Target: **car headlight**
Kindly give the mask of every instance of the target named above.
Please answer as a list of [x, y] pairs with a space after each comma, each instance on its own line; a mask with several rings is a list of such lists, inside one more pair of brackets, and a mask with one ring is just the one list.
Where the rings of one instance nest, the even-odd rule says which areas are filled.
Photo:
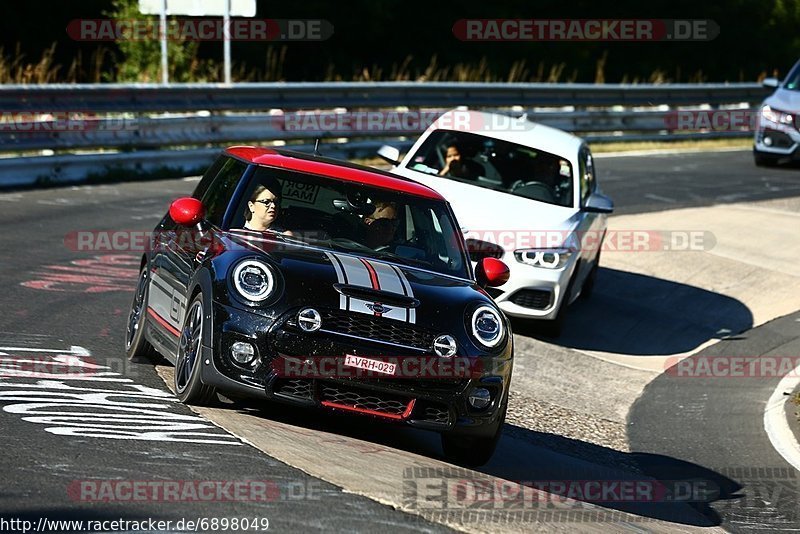
[[565, 266], [573, 251], [568, 249], [524, 249], [515, 251], [514, 255], [517, 261], [533, 266], [551, 269], [559, 269]]
[[270, 267], [261, 261], [255, 260], [245, 260], [238, 264], [233, 271], [232, 277], [234, 285], [238, 293], [247, 300], [255, 302], [260, 302], [268, 298], [271, 294], [275, 286], [273, 273]]
[[794, 121], [794, 115], [778, 110], [772, 108], [768, 105], [764, 105], [761, 109], [761, 115], [766, 120], [778, 124], [784, 124], [791, 125]]
[[470, 322], [473, 336], [482, 346], [489, 348], [496, 346], [503, 338], [503, 322], [499, 312], [495, 309], [486, 305], [478, 307], [472, 314]]

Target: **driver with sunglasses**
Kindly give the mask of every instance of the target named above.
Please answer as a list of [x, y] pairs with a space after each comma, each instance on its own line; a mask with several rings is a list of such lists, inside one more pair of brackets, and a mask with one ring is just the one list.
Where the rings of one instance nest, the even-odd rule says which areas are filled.
[[291, 235], [291, 232], [285, 231], [274, 226], [275, 221], [278, 215], [281, 201], [281, 190], [280, 186], [277, 182], [258, 185], [253, 192], [244, 213], [245, 219], [244, 228], [249, 230], [258, 231], [265, 231], [269, 230], [277, 232], [281, 232], [287, 235]]

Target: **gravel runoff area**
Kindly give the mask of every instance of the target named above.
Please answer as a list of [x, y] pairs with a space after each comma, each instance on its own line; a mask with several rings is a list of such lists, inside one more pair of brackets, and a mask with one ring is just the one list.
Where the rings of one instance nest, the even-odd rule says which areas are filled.
[[657, 373], [626, 368], [597, 358], [581, 351], [518, 334], [515, 337], [516, 362], [511, 386], [510, 403], [504, 432], [511, 437], [595, 464], [628, 471], [638, 471], [630, 456], [626, 433], [626, 419], [628, 408], [638, 396], [643, 388]]
[[578, 441], [582, 441], [623, 452], [630, 452], [626, 437], [625, 427], [623, 423], [615, 422], [601, 417], [593, 416], [537, 399], [525, 393], [512, 390], [507, 418], [507, 423], [545, 435], [540, 438], [530, 439], [539, 442], [546, 447], [549, 441], [546, 435], [551, 434]]

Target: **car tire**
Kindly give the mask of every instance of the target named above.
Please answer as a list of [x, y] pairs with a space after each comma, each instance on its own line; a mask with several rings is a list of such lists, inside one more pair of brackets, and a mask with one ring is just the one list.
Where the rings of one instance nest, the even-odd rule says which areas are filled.
[[146, 339], [144, 332], [145, 328], [149, 289], [149, 274], [146, 264], [142, 269], [139, 274], [137, 285], [132, 301], [127, 324], [125, 339], [125, 350], [127, 358], [132, 361], [140, 361], [152, 358], [156, 356], [156, 352], [154, 348]]
[[181, 402], [192, 405], [210, 405], [217, 401], [216, 391], [213, 387], [203, 384], [201, 378], [202, 356], [202, 348], [205, 338], [205, 323], [203, 297], [200, 292], [192, 301], [188, 308], [181, 331], [178, 353], [176, 358], [174, 374], [174, 386], [176, 395]]
[[756, 166], [761, 167], [772, 167], [776, 166], [778, 162], [778, 158], [774, 156], [761, 153], [757, 151], [754, 151], [754, 161]]
[[456, 433], [442, 434], [441, 439], [443, 451], [447, 459], [456, 464], [467, 467], [478, 467], [488, 463], [494, 453], [502, 433], [507, 411], [508, 401], [508, 394], [506, 394], [498, 421], [496, 431], [490, 436], [478, 437], [465, 435]]

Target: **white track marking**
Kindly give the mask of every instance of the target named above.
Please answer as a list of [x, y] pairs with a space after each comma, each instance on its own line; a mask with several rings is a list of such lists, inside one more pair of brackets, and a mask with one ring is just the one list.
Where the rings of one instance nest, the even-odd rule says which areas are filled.
[[764, 428], [775, 450], [790, 464], [800, 472], [800, 446], [786, 420], [784, 407], [788, 397], [783, 393], [794, 391], [800, 382], [800, 365], [781, 380], [766, 404], [764, 415]]

